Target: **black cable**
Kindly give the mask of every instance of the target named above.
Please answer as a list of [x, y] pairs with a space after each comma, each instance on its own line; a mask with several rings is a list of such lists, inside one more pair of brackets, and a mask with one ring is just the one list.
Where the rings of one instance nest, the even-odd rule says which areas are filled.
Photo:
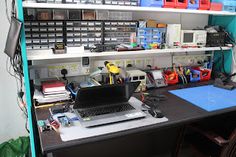
[[223, 47], [220, 47], [221, 53], [221, 61], [223, 73], [227, 74], [226, 73], [226, 72], [224, 64], [225, 63], [224, 52], [222, 48]]
[[[29, 133], [28, 124], [28, 114], [26, 106], [24, 104], [23, 95], [24, 97], [23, 86], [23, 69], [21, 52], [20, 40], [19, 42], [15, 54], [14, 58], [10, 59], [10, 65], [7, 63], [9, 63], [9, 59], [6, 60], [6, 69], [9, 74], [10, 75], [15, 78], [16, 82], [17, 90], [17, 104], [20, 109], [24, 114], [26, 117], [25, 128], [28, 133]], [[16, 5], [15, 0], [12, 0], [11, 5], [11, 17], [17, 17]], [[11, 21], [9, 14], [8, 5], [7, 0], [5, 0], [6, 14], [9, 24]], [[10, 71], [13, 70], [13, 73]], [[18, 83], [19, 80], [20, 86]], [[20, 105], [22, 104], [23, 106]]]
[[28, 128], [28, 118], [26, 119], [25, 128], [28, 133], [30, 133], [29, 129]]

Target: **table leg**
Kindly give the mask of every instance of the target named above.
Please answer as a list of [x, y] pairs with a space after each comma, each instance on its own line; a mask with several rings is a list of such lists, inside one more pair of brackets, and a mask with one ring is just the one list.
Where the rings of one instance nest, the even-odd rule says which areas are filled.
[[186, 126], [183, 126], [180, 130], [180, 131], [177, 138], [176, 145], [173, 151], [172, 150], [172, 155], [170, 156], [174, 157], [178, 157], [180, 150], [184, 141], [185, 132], [186, 130]]

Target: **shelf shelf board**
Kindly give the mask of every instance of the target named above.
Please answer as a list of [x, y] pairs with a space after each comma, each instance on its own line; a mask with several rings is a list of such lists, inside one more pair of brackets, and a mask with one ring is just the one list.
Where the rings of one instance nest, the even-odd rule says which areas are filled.
[[133, 11], [138, 12], [136, 11], [143, 12], [158, 12], [173, 13], [177, 13], [196, 14], [217, 15], [226, 16], [232, 16], [236, 15], [236, 13], [232, 12], [222, 11], [217, 11], [199, 10], [179, 9], [170, 8], [166, 8], [148, 7], [131, 6], [127, 6], [107, 5], [103, 5], [83, 4], [64, 4], [46, 3], [42, 3], [30, 2], [24, 1], [23, 3], [23, 7], [26, 8], [35, 8], [60, 9], [86, 9], [103, 10], [107, 10], [126, 11]]
[[[98, 53], [92, 53], [88, 51], [86, 51], [82, 53], [75, 53], [57, 54], [53, 54], [52, 50], [28, 50], [27, 53], [28, 60], [42, 60], [61, 59], [67, 59], [85, 57], [96, 57], [113, 56], [117, 56], [136, 55], [149, 55], [162, 54], [175, 53], [192, 52], [209, 51], [213, 51], [220, 50], [220, 47], [205, 47], [203, 48], [186, 48], [166, 49], [154, 49], [150, 50], [132, 51], [125, 51], [119, 52], [115, 51]], [[222, 47], [222, 50], [229, 50], [232, 48], [228, 47]]]

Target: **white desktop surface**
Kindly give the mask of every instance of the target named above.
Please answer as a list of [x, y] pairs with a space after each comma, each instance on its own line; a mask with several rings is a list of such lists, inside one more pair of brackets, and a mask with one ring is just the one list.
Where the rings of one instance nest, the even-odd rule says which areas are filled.
[[[146, 126], [164, 122], [168, 121], [169, 120], [165, 117], [161, 118], [156, 118], [152, 117], [149, 113], [145, 118], [132, 120], [128, 121], [120, 122], [117, 123], [104, 125], [96, 127], [88, 128], [82, 127], [79, 121], [75, 121], [72, 126], [68, 127], [63, 127], [61, 126], [59, 130], [60, 132], [60, 136], [63, 142], [74, 140], [89, 138], [90, 137], [94, 137], [107, 134], [133, 129]], [[131, 97], [129, 101], [129, 103], [138, 108], [141, 108], [142, 102], [139, 100], [133, 97]], [[70, 118], [75, 117], [75, 113], [64, 113]], [[56, 118], [57, 114], [53, 117]]]

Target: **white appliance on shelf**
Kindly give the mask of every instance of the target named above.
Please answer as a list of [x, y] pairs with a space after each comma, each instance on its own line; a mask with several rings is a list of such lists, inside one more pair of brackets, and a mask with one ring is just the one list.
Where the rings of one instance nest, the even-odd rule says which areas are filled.
[[178, 47], [180, 47], [181, 37], [181, 24], [168, 24], [167, 27], [166, 42], [167, 46], [171, 48]]
[[181, 46], [184, 47], [204, 47], [206, 45], [207, 33], [205, 30], [182, 30], [181, 33]]

